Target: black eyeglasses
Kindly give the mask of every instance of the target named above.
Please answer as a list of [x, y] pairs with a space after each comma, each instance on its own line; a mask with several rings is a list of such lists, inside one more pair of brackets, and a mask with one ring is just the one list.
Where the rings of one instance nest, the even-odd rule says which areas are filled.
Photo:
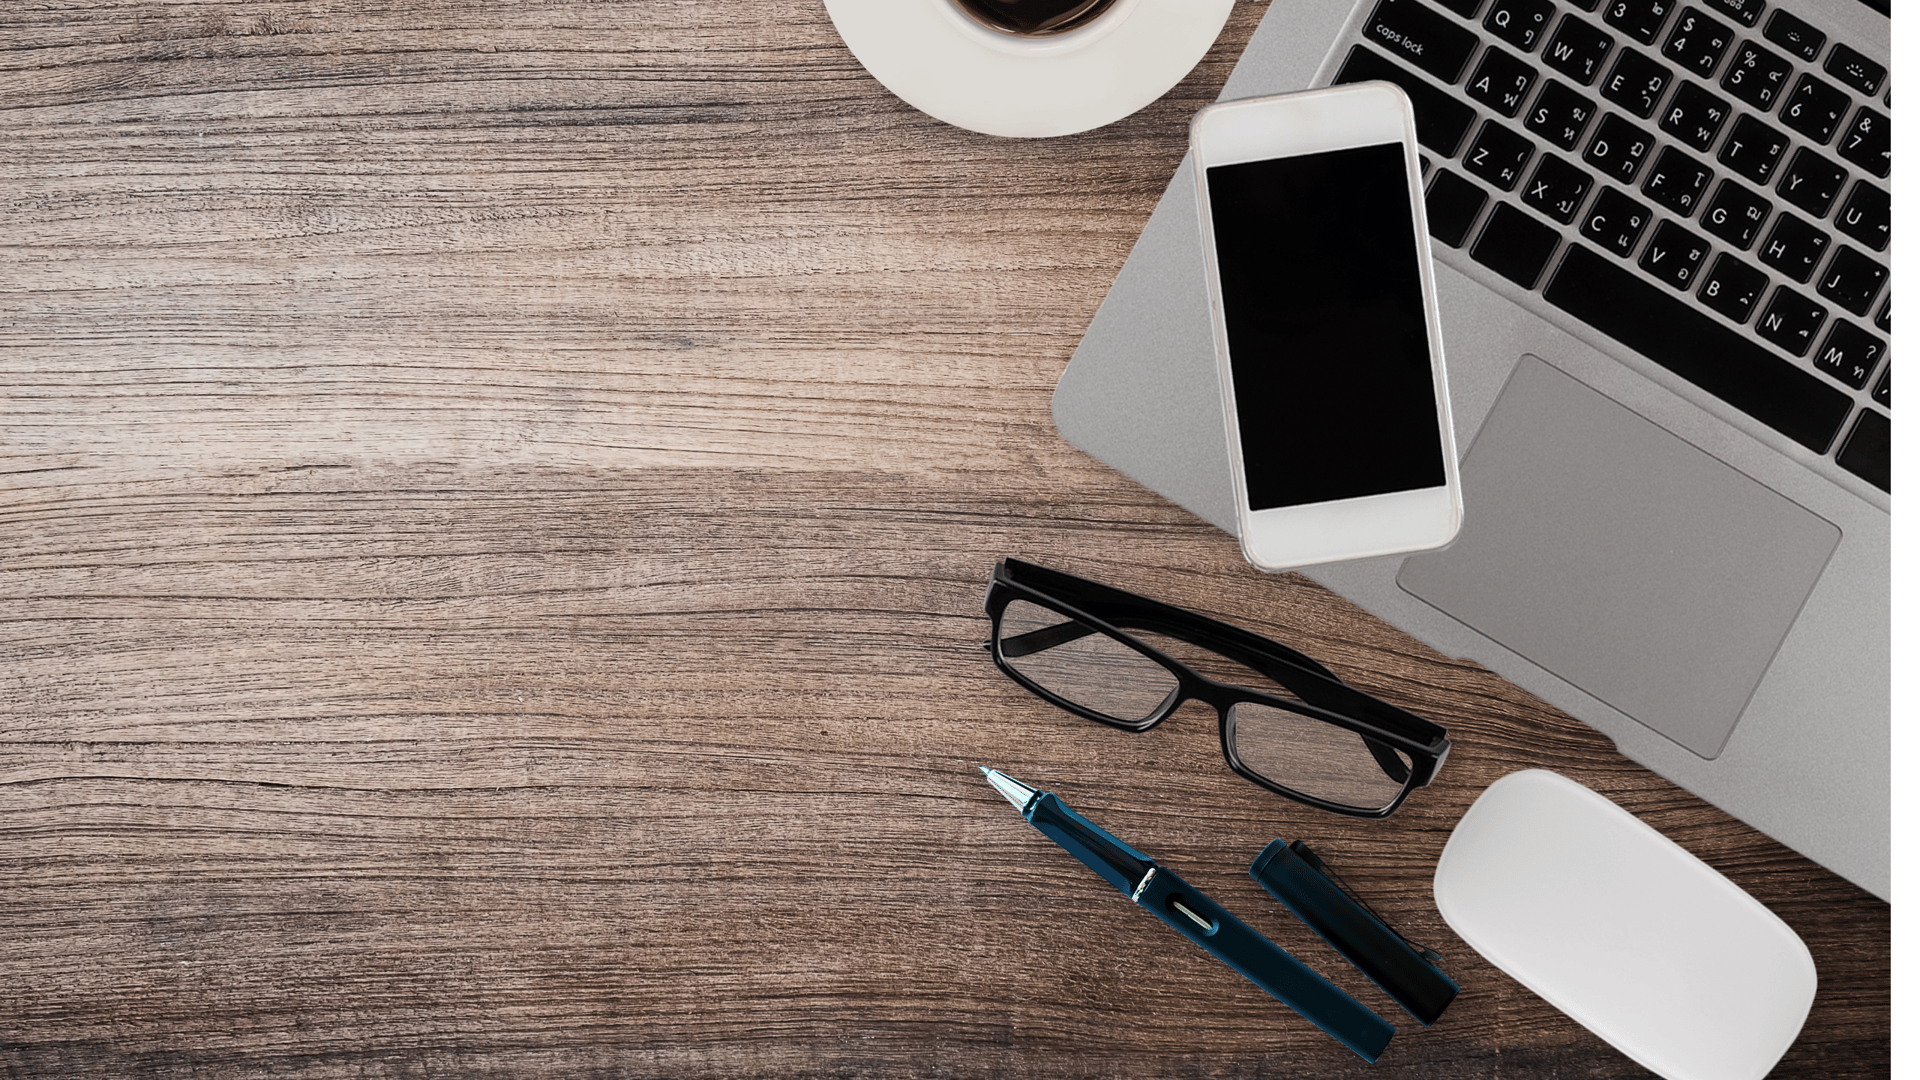
[[[1308, 805], [1350, 816], [1381, 818], [1398, 808], [1412, 789], [1430, 784], [1451, 748], [1444, 728], [1346, 685], [1320, 664], [1295, 650], [1228, 624], [1082, 578], [1008, 558], [995, 565], [985, 604], [994, 631], [986, 645], [999, 668], [1035, 694], [1079, 716], [1133, 733], [1153, 729], [1187, 700], [1199, 700], [1217, 709], [1223, 754], [1233, 771], [1264, 788]], [[1233, 680], [1204, 676], [1193, 663], [1218, 671], [1220, 657], [1240, 666]], [[1189, 663], [1176, 659], [1165, 650], [1181, 642], [1206, 652]], [[1274, 692], [1254, 687], [1270, 680]]]

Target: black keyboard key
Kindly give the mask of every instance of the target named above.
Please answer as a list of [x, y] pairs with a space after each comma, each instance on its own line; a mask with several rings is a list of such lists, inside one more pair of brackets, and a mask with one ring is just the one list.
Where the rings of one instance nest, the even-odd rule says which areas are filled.
[[1887, 68], [1843, 43], [1836, 43], [1830, 53], [1824, 66], [1825, 72], [1863, 95], [1870, 97], [1877, 93], [1887, 73]]
[[1708, 243], [1671, 221], [1662, 221], [1656, 228], [1638, 263], [1643, 270], [1681, 292], [1687, 291], [1696, 279], [1710, 249]]
[[1777, 218], [1760, 251], [1760, 261], [1802, 284], [1807, 283], [1827, 250], [1831, 238], [1828, 234], [1790, 214], [1782, 213]]
[[1767, 39], [1805, 62], [1811, 63], [1817, 58], [1826, 39], [1825, 34], [1804, 21], [1783, 10], [1776, 10], [1769, 19], [1763, 33]]
[[1686, 8], [1681, 14], [1662, 49], [1662, 55], [1674, 61], [1681, 67], [1702, 78], [1710, 77], [1733, 39], [1733, 33], [1726, 25], [1693, 8]]
[[1821, 275], [1817, 289], [1819, 294], [1856, 315], [1865, 316], [1888, 278], [1888, 269], [1848, 245], [1842, 245]]
[[1417, 138], [1421, 144], [1443, 157], [1453, 157], [1476, 116], [1472, 107], [1364, 46], [1355, 45], [1333, 82], [1343, 84], [1375, 80], [1392, 82], [1406, 92], [1413, 106]]
[[1533, 175], [1523, 190], [1522, 201], [1562, 224], [1571, 224], [1592, 185], [1592, 177], [1554, 154], [1545, 154], [1542, 158]]
[[1421, 68], [1442, 81], [1450, 84], [1458, 80], [1466, 63], [1478, 44], [1476, 35], [1418, 0], [1381, 0], [1366, 23], [1363, 33], [1392, 56]]
[[1890, 365], [1887, 370], [1883, 372], [1871, 396], [1873, 401], [1890, 411], [1891, 405], [1890, 376], [1891, 370]]
[[1890, 197], [1888, 193], [1864, 181], [1856, 183], [1836, 215], [1833, 223], [1842, 233], [1878, 251], [1885, 251], [1890, 243], [1891, 215]]
[[1764, 7], [1764, 0], [1705, 0], [1706, 5], [1734, 18], [1744, 26], [1750, 28], [1756, 25], [1760, 14]]
[[1473, 259], [1525, 288], [1532, 289], [1558, 245], [1559, 236], [1556, 230], [1507, 203], [1497, 205], [1471, 251]]
[[1863, 105], [1857, 112], [1842, 134], [1836, 150], [1841, 158], [1883, 179], [1890, 174], [1890, 122], [1886, 117]]
[[1815, 217], [1824, 217], [1846, 180], [1845, 170], [1804, 146], [1797, 151], [1781, 175], [1776, 188], [1784, 199]]
[[1863, 389], [1885, 352], [1885, 343], [1848, 321], [1836, 319], [1826, 339], [1814, 357], [1814, 367], [1855, 390]]
[[1555, 10], [1551, 0], [1495, 0], [1483, 23], [1488, 31], [1524, 52], [1531, 52], [1540, 41]]
[[1701, 225], [1709, 233], [1744, 251], [1751, 247], [1772, 208], [1772, 203], [1730, 180], [1722, 180], [1701, 216]]
[[1789, 143], [1788, 137], [1753, 117], [1742, 115], [1735, 120], [1733, 127], [1717, 159], [1745, 178], [1763, 185], [1772, 177]]
[[1886, 417], [1868, 408], [1862, 411], [1837, 458], [1838, 463], [1844, 468], [1884, 491], [1890, 492], [1891, 470], [1891, 421]]
[[1608, 0], [1603, 17], [1604, 21], [1644, 44], [1651, 44], [1673, 9], [1672, 0]]
[[1786, 87], [1786, 81], [1793, 68], [1788, 61], [1752, 42], [1742, 42], [1721, 81], [1721, 86], [1731, 95], [1762, 112], [1768, 111]]
[[1425, 197], [1428, 231], [1433, 238], [1453, 248], [1461, 247], [1487, 201], [1487, 195], [1477, 186], [1455, 173], [1443, 168], [1436, 173]]
[[1712, 178], [1712, 170], [1673, 147], [1665, 147], [1648, 170], [1642, 190], [1648, 197], [1681, 217], [1689, 216], [1698, 204]]
[[1643, 119], [1651, 117], [1660, 98], [1671, 81], [1671, 70], [1636, 50], [1623, 49], [1601, 88], [1602, 96]]
[[1789, 95], [1780, 113], [1781, 123], [1817, 144], [1825, 144], [1839, 126], [1850, 101], [1845, 92], [1811, 75], [1803, 75]]
[[1483, 0], [1436, 0], [1443, 6], [1453, 11], [1464, 19], [1470, 20], [1476, 17]]
[[1584, 218], [1579, 230], [1581, 235], [1617, 257], [1627, 258], [1651, 217], [1648, 209], [1615, 189], [1605, 187]]
[[1505, 191], [1513, 190], [1533, 153], [1534, 147], [1530, 140], [1491, 120], [1485, 123], [1462, 159], [1463, 168]]
[[1884, 333], [1891, 334], [1891, 313], [1892, 305], [1890, 293], [1884, 301], [1874, 319], [1874, 325]]
[[1781, 285], [1775, 291], [1756, 324], [1756, 333], [1761, 337], [1798, 357], [1806, 354], [1827, 315], [1826, 308]]
[[1552, 304], [1816, 453], [1825, 453], [1852, 408], [1850, 395], [1696, 310], [1692, 304], [1639, 277], [1634, 270], [1610, 262], [1580, 245], [1571, 247], [1543, 294]]
[[1732, 110], [1728, 102], [1690, 81], [1684, 81], [1663, 113], [1659, 126], [1680, 141], [1700, 152], [1708, 151]]
[[1568, 0], [1566, 1], [1579, 9], [1590, 13], [1596, 10], [1599, 5], [1599, 0]]
[[1576, 79], [1583, 85], [1591, 85], [1611, 51], [1614, 43], [1612, 36], [1570, 14], [1561, 20], [1543, 53], [1543, 60], [1550, 66]]
[[1595, 112], [1595, 103], [1558, 81], [1550, 79], [1529, 111], [1525, 124], [1527, 128], [1564, 150], [1573, 150]]
[[1465, 87], [1467, 95], [1509, 118], [1517, 116], [1521, 105], [1537, 78], [1536, 69], [1496, 46], [1489, 46], [1469, 78]]
[[1614, 114], [1609, 114], [1603, 117], [1583, 157], [1587, 162], [1623, 184], [1632, 184], [1643, 166], [1654, 144], [1651, 136]]
[[1699, 294], [1702, 303], [1736, 323], [1744, 323], [1751, 313], [1767, 283], [1766, 275], [1728, 253], [1721, 253], [1707, 272]]

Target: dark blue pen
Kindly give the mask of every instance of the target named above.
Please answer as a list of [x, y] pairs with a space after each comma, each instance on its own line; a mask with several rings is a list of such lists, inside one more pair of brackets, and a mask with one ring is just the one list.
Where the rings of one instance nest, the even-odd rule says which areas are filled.
[[1033, 825], [1131, 899], [1371, 1063], [1377, 1059], [1396, 1030], [1393, 1026], [1175, 875], [1071, 809], [1054, 795], [1032, 788], [994, 769], [980, 768], [990, 783]]

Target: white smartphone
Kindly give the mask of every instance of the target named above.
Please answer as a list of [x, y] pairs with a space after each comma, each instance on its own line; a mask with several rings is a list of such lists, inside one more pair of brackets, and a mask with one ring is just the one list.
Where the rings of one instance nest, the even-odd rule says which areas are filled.
[[1441, 547], [1458, 533], [1462, 504], [1411, 107], [1403, 92], [1388, 83], [1364, 83], [1216, 105], [1197, 113], [1191, 131], [1207, 277], [1241, 547], [1249, 562], [1265, 571]]

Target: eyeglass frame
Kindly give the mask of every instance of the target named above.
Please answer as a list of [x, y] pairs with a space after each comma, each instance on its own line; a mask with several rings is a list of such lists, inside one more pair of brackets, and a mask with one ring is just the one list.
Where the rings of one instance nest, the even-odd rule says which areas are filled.
[[[1312, 658], [1275, 641], [1212, 618], [1067, 573], [1010, 558], [996, 562], [984, 605], [993, 629], [984, 645], [1000, 670], [1037, 696], [1080, 717], [1135, 734], [1153, 729], [1192, 699], [1213, 706], [1218, 714], [1220, 746], [1230, 768], [1242, 778], [1286, 798], [1336, 814], [1377, 820], [1393, 814], [1415, 788], [1428, 786], [1444, 764], [1451, 746], [1443, 727], [1350, 686]], [[1174, 676], [1178, 687], [1142, 720], [1130, 722], [1108, 716], [1058, 695], [1016, 669], [1002, 652], [1001, 623], [1007, 607], [1015, 599], [1025, 599], [1103, 634], [1143, 655]], [[1377, 810], [1337, 803], [1291, 789], [1245, 766], [1234, 749], [1233, 705], [1249, 703], [1285, 710], [1338, 726], [1359, 735], [1390, 779], [1389, 761], [1408, 772], [1396, 797]], [[1265, 676], [1300, 697], [1292, 699], [1209, 678], [1121, 629], [1121, 625], [1157, 633], [1214, 652]], [[1383, 753], [1382, 744], [1408, 755], [1406, 767]], [[1035, 653], [1086, 636], [1078, 635], [1034, 649]]]

